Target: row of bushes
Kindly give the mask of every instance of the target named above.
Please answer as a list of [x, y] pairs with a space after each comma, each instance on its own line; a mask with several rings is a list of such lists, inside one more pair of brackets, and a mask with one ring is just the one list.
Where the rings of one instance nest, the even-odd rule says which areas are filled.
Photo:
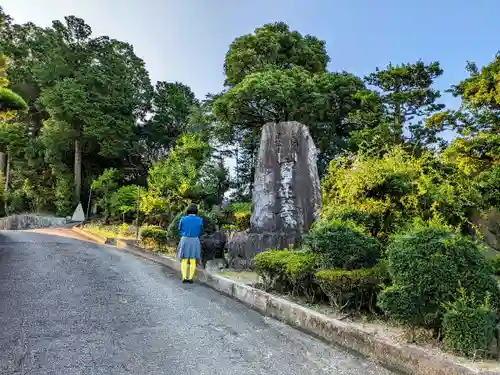
[[311, 300], [326, 298], [332, 306], [341, 311], [349, 310], [379, 312], [407, 327], [430, 329], [443, 340], [445, 346], [457, 354], [478, 357], [486, 356], [494, 335], [500, 304], [500, 291], [492, 265], [500, 263], [498, 259], [488, 263], [480, 245], [469, 237], [464, 236], [438, 222], [418, 223], [390, 239], [384, 252], [374, 238], [352, 223], [332, 220], [318, 222], [304, 240], [305, 248], [298, 251], [280, 250], [267, 251], [256, 256], [254, 260], [256, 270], [262, 278], [266, 288], [304, 296]]
[[272, 250], [258, 254], [254, 260], [256, 271], [260, 275], [267, 290], [276, 290], [282, 292], [289, 292], [295, 296], [305, 296], [310, 302], [323, 300], [325, 296], [332, 306], [340, 311], [355, 310], [376, 311], [376, 295], [384, 283], [388, 282], [389, 278], [386, 267], [382, 263], [372, 267], [349, 270], [341, 269], [327, 269], [319, 270], [321, 266], [321, 257], [308, 250], [297, 251], [283, 250]]
[[[176, 215], [175, 216], [166, 229], [164, 229], [159, 226], [145, 226], [141, 231], [141, 242], [143, 246], [160, 251], [164, 251], [171, 247], [175, 247], [179, 239], [178, 225], [181, 219], [185, 214], [185, 212], [181, 212]], [[215, 232], [217, 228], [220, 219], [212, 212], [206, 212], [203, 210], [199, 210], [198, 215], [202, 217], [204, 224], [204, 233], [211, 234]]]
[[162, 229], [158, 226], [148, 226], [142, 228], [140, 236], [141, 236], [141, 245], [149, 249], [153, 249], [159, 251], [165, 251], [169, 246], [173, 242], [169, 236], [167, 231]]
[[[233, 203], [221, 210], [213, 209], [210, 213], [200, 208], [198, 215], [202, 217], [204, 222], [204, 233], [211, 234], [215, 232], [217, 228], [242, 230], [249, 229], [251, 212], [251, 203]], [[141, 240], [143, 245], [159, 251], [163, 251], [168, 248], [175, 245], [179, 239], [178, 227], [180, 220], [185, 214], [185, 211], [176, 214], [165, 229], [159, 226], [147, 226], [142, 229], [141, 234]]]

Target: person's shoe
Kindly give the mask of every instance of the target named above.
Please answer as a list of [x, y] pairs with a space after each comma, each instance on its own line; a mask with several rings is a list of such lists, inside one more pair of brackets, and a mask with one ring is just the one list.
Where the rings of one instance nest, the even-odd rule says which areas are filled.
[[193, 284], [195, 282], [192, 280], [187, 280], [187, 281], [189, 284]]
[[189, 280], [185, 279], [183, 279], [182, 282], [184, 284], [189, 283]]

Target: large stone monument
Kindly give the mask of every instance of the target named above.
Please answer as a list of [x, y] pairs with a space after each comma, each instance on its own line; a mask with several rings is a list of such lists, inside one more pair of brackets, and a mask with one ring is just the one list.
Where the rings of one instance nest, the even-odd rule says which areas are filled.
[[254, 181], [253, 200], [253, 209], [250, 229], [245, 232], [238, 232], [230, 235], [228, 243], [228, 259], [230, 267], [239, 268], [251, 267], [254, 255], [270, 248], [287, 248], [300, 241], [303, 233], [307, 232], [316, 219], [321, 206], [321, 194], [320, 183], [317, 167], [317, 155], [316, 148], [307, 127], [299, 122], [283, 122], [279, 123], [268, 123], [263, 126]]

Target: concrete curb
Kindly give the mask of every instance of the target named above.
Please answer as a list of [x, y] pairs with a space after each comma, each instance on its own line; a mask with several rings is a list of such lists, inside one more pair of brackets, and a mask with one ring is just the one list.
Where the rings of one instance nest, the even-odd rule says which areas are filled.
[[82, 236], [88, 239], [96, 242], [100, 244], [111, 244], [112, 241], [111, 241], [107, 238], [99, 235], [88, 232], [81, 229], [76, 226], [75, 226], [71, 228], [73, 229], [72, 230]]
[[[217, 275], [212, 274], [203, 269], [197, 269], [197, 280], [209, 286], [213, 289], [237, 300], [266, 316], [279, 320], [331, 343], [336, 344], [355, 351], [388, 367], [412, 375], [500, 375], [500, 371], [478, 371], [451, 361], [439, 355], [432, 355], [417, 346], [406, 344], [397, 345], [375, 337], [372, 333], [364, 331], [347, 323], [331, 318], [302, 306], [239, 282]], [[180, 264], [171, 258], [155, 255], [133, 244], [132, 241], [116, 240], [116, 247], [174, 270], [180, 273]], [[85, 231], [78, 228], [77, 233], [84, 235]], [[86, 233], [88, 238], [95, 235]]]

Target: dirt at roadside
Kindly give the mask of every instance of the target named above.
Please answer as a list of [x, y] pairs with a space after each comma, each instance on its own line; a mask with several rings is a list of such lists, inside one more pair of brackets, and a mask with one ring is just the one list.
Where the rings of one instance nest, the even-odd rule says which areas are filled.
[[74, 231], [70, 228], [41, 228], [43, 229], [38, 229], [24, 230], [27, 232], [31, 232], [43, 234], [55, 235], [70, 238], [81, 240], [89, 242], [94, 242], [87, 238]]

